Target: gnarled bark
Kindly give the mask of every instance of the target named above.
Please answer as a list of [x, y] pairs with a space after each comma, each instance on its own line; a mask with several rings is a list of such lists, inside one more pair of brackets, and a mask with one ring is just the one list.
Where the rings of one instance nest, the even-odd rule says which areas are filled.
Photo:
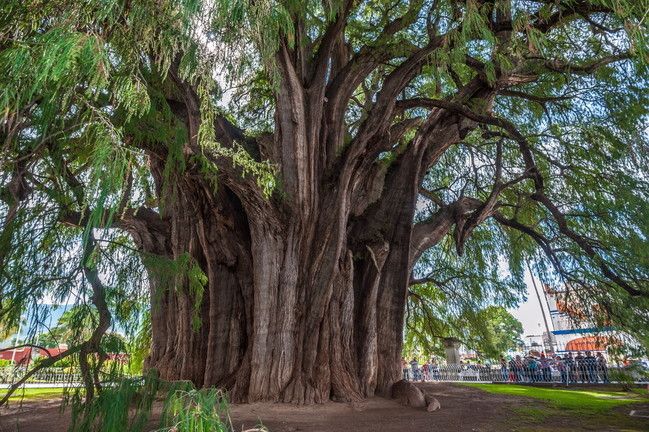
[[[413, 220], [420, 184], [425, 171], [448, 147], [458, 142], [469, 124], [438, 108], [425, 120], [414, 119], [394, 124], [391, 117], [400, 111], [394, 98], [417, 72], [436, 40], [393, 73], [380, 99], [384, 107], [369, 115], [359, 134], [347, 146], [336, 122], [344, 115], [336, 99], [330, 103], [324, 98], [326, 81], [312, 81], [293, 65], [288, 47], [282, 47], [277, 58], [283, 75], [276, 101], [276, 132], [259, 147], [280, 169], [282, 192], [264, 201], [252, 180], [243, 180], [235, 167], [220, 159], [219, 186], [215, 189], [192, 167], [165, 180], [160, 162], [164, 157], [150, 158], [160, 195], [167, 183], [175, 186], [163, 208], [162, 221], [149, 230], [134, 222], [130, 229], [142, 251], [175, 260], [187, 253], [208, 277], [207, 287], [202, 293], [191, 292], [188, 280], [166, 280], [151, 269], [153, 342], [148, 365], [157, 368], [164, 379], [189, 379], [198, 385], [228, 388], [234, 401], [268, 400], [303, 403], [358, 399], [376, 394], [389, 396], [392, 384], [400, 379], [400, 363], [406, 295], [415, 249], [436, 244], [451, 228], [461, 211], [443, 210], [437, 216], [437, 230], [417, 230], [413, 240]], [[398, 143], [406, 132], [420, 125], [420, 131], [388, 166], [378, 156]], [[175, 106], [177, 112], [189, 129], [189, 152], [199, 151], [191, 141], [195, 110]], [[195, 94], [176, 78], [186, 106], [196, 106]], [[241, 139], [239, 132], [229, 134], [217, 119], [216, 129], [227, 135], [220, 140], [227, 146]], [[333, 80], [328, 90], [331, 97], [339, 82]], [[324, 150], [333, 148], [338, 152], [335, 159]], [[197, 315], [200, 327], [194, 327], [191, 315]]]
[[[338, 186], [327, 189], [316, 183], [306, 195], [293, 188], [298, 202], [309, 199], [310, 205], [288, 205], [272, 203], [263, 212], [249, 201], [242, 199], [224, 182], [215, 190], [204, 180], [187, 172], [174, 179], [176, 189], [164, 208], [163, 220], [149, 232], [143, 224], [130, 227], [136, 241], [143, 251], [176, 260], [186, 252], [207, 276], [207, 284], [203, 293], [191, 292], [188, 279], [171, 280], [157, 269], [151, 267], [153, 342], [148, 365], [158, 369], [164, 379], [188, 379], [200, 386], [218, 386], [228, 389], [234, 401], [255, 401], [264, 400], [309, 403], [330, 400], [354, 400], [378, 394], [389, 396], [391, 385], [399, 379], [404, 307], [411, 264], [413, 218], [418, 189], [422, 154], [409, 154], [386, 170], [386, 184], [381, 180], [384, 190], [368, 194], [366, 188], [341, 187], [346, 179], [338, 178]], [[389, 197], [373, 203], [362, 204], [357, 201], [375, 198], [378, 193]], [[160, 167], [154, 170], [160, 188], [164, 183]], [[197, 295], [201, 296], [199, 310], [194, 310]], [[193, 325], [192, 316], [197, 315], [200, 326]], [[453, 223], [444, 222], [446, 232]], [[363, 210], [354, 215], [352, 208]]]

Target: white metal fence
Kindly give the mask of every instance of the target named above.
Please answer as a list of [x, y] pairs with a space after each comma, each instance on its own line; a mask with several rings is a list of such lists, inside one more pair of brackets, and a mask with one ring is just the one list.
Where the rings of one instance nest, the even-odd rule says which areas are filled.
[[[403, 370], [403, 378], [412, 381], [466, 382], [515, 383], [561, 383], [566, 385], [577, 384], [604, 384], [612, 382], [627, 381], [639, 383], [649, 383], [649, 375], [641, 369], [633, 368], [581, 365], [561, 365], [551, 364], [546, 367], [525, 365], [510, 367], [504, 367], [499, 365], [455, 364], [448, 365], [431, 365], [427, 368], [421, 366], [416, 369], [409, 367]], [[45, 368], [38, 371], [26, 381], [29, 386], [37, 386], [50, 385], [56, 386], [69, 385], [73, 386], [83, 381], [78, 368]], [[23, 377], [27, 371], [23, 368], [0, 367], [0, 388], [9, 386]]]
[[480, 365], [451, 364], [449, 365], [432, 365], [426, 370], [423, 366], [416, 369], [410, 367], [403, 370], [403, 378], [412, 381], [466, 382], [515, 383], [559, 383], [567, 385], [574, 384], [605, 384], [613, 382], [626, 381], [641, 383], [649, 382], [648, 376], [645, 371], [635, 368], [614, 367], [595, 365], [550, 365], [546, 367], [525, 365], [520, 366]]
[[[81, 375], [78, 369], [64, 368], [54, 368], [44, 368], [38, 371], [27, 380], [27, 384], [74, 384], [82, 381]], [[26, 374], [27, 370], [21, 367], [17, 368], [11, 367], [0, 367], [0, 385], [8, 386], [21, 379]]]

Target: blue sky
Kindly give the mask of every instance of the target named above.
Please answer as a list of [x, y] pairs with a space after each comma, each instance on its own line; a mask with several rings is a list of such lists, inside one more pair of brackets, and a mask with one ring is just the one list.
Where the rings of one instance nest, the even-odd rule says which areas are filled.
[[[526, 273], [525, 281], [527, 288], [527, 300], [518, 307], [509, 311], [523, 324], [523, 336], [530, 335], [538, 335], [545, 331], [544, 327], [543, 318], [537, 297], [535, 293], [530, 274]], [[541, 299], [550, 327], [552, 331], [552, 325], [550, 321], [549, 313], [538, 278], [536, 282], [541, 294]]]

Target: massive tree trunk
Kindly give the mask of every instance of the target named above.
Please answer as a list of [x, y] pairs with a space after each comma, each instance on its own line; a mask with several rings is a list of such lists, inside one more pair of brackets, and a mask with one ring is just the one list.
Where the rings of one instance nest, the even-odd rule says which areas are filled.
[[[194, 179], [181, 186], [168, 213], [170, 237], [163, 242], [166, 256], [177, 259], [186, 252], [209, 278], [204, 293], [191, 291], [188, 280], [164, 281], [165, 274], [156, 269], [151, 271], [152, 291], [153, 344], [149, 364], [158, 369], [164, 379], [189, 379], [201, 386], [219, 386], [229, 389], [235, 401], [279, 400], [303, 403], [356, 399], [374, 394], [377, 388], [386, 391], [397, 376], [401, 329], [408, 270], [404, 265], [393, 269], [403, 277], [388, 288], [382, 283], [386, 259], [396, 264], [403, 251], [391, 250], [388, 241], [380, 240], [355, 244], [346, 234], [347, 225], [336, 216], [342, 211], [332, 205], [312, 216], [310, 223], [304, 215], [288, 212], [278, 219], [266, 214], [250, 214], [240, 200], [225, 185], [221, 185], [216, 196], [198, 180]], [[201, 297], [199, 310], [194, 310], [197, 295]]]
[[[421, 155], [414, 154], [395, 163], [387, 170], [385, 185], [372, 192], [362, 191], [360, 185], [340, 187], [340, 177], [305, 194], [306, 203], [289, 206], [284, 201], [244, 199], [225, 181], [216, 188], [189, 170], [171, 181], [175, 186], [164, 207], [166, 228], [152, 233], [140, 227], [131, 230], [143, 251], [179, 260], [185, 255], [207, 275], [207, 283], [203, 292], [192, 289], [189, 276], [172, 276], [151, 266], [153, 342], [148, 365], [158, 369], [163, 379], [189, 379], [199, 386], [217, 386], [230, 390], [233, 401], [282, 401], [304, 403], [358, 399], [376, 394], [388, 395], [392, 384], [399, 379], [405, 301], [413, 257], [412, 224], [418, 191]], [[430, 246], [450, 230], [451, 213], [445, 212], [431, 222], [425, 234]], [[160, 188], [165, 186], [161, 167], [153, 168]], [[386, 195], [380, 200], [368, 200], [368, 196]]]
[[[345, 104], [360, 79], [352, 68], [344, 85], [327, 79], [326, 57], [309, 72], [294, 67], [296, 54], [282, 46], [277, 61], [282, 74], [276, 98], [275, 130], [273, 135], [249, 140], [224, 119], [216, 119], [217, 137], [222, 145], [244, 145], [250, 153], [276, 164], [281, 187], [270, 199], [263, 196], [253, 178], [245, 177], [226, 159], [208, 155], [220, 166], [219, 183], [216, 188], [191, 164], [182, 172], [165, 179], [160, 155], [150, 158], [160, 195], [166, 197], [161, 213], [167, 228], [151, 233], [144, 230], [130, 229], [143, 251], [177, 260], [186, 256], [208, 276], [205, 290], [196, 289], [189, 278], [172, 280], [151, 268], [153, 343], [148, 365], [159, 370], [163, 379], [188, 379], [200, 386], [218, 386], [229, 390], [233, 401], [281, 401], [303, 403], [358, 399], [378, 394], [388, 396], [393, 383], [399, 380], [403, 325], [409, 275], [423, 245], [429, 248], [442, 238], [461, 214], [456, 205], [446, 206], [413, 235], [413, 221], [420, 183], [427, 168], [473, 124], [450, 112], [435, 108], [427, 120], [414, 119], [393, 123], [398, 108], [395, 97], [419, 69], [432, 47], [428, 46], [388, 77], [374, 107], [351, 140], [345, 135]], [[196, 141], [200, 103], [192, 88], [172, 73], [182, 100], [171, 105], [187, 127], [190, 144], [184, 149], [187, 156], [201, 152]], [[405, 132], [420, 124], [419, 133], [406, 145], [396, 148]], [[395, 155], [389, 164], [380, 157], [387, 150]]]

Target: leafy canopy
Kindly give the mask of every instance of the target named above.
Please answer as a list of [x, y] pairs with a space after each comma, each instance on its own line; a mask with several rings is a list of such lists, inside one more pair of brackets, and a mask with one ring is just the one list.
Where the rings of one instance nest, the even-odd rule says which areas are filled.
[[[564, 1], [488, 0], [336, 1], [152, 0], [6, 1], [0, 5], [0, 219], [0, 321], [14, 326], [23, 311], [46, 299], [92, 306], [98, 273], [112, 318], [134, 332], [149, 294], [143, 261], [187, 280], [196, 298], [200, 298], [206, 277], [187, 255], [176, 259], [139, 253], [123, 222], [128, 215], [144, 218], [152, 212], [164, 213], [167, 199], [174, 196], [174, 179], [188, 170], [210, 179], [216, 189], [227, 159], [244, 179], [252, 180], [265, 197], [281, 194], [281, 174], [276, 161], [260, 157], [245, 143], [275, 133], [275, 104], [280, 75], [276, 52], [285, 45], [298, 60], [316, 57], [327, 33], [342, 15], [346, 21], [339, 48], [358, 60], [349, 69], [369, 67], [346, 102], [342, 135], [349, 144], [361, 131], [390, 76], [417, 54], [425, 60], [399, 93], [400, 108], [391, 123], [408, 126], [372, 163], [392, 166], [410, 147], [429, 111], [441, 108], [477, 123], [458, 144], [450, 147], [427, 169], [415, 223], [423, 223], [457, 203], [476, 204], [476, 211], [434, 249], [419, 256], [412, 278], [424, 284], [412, 289], [429, 302], [445, 302], [452, 290], [473, 301], [448, 312], [472, 322], [493, 303], [510, 307], [521, 298], [525, 260], [537, 262], [545, 281], [571, 290], [601, 322], [613, 320], [646, 341], [649, 335], [647, 164], [647, 1], [618, 0]], [[189, 85], [198, 98], [199, 122], [196, 132], [177, 113], [181, 86]], [[213, 126], [224, 119], [249, 131], [231, 145], [226, 145]], [[490, 85], [491, 97], [461, 98], [476, 81]], [[413, 307], [412, 316], [421, 332], [429, 323], [423, 308]], [[163, 161], [163, 173], [151, 172], [151, 158]], [[328, 70], [332, 75], [336, 64], [331, 58]], [[445, 325], [458, 324], [450, 315]]]

